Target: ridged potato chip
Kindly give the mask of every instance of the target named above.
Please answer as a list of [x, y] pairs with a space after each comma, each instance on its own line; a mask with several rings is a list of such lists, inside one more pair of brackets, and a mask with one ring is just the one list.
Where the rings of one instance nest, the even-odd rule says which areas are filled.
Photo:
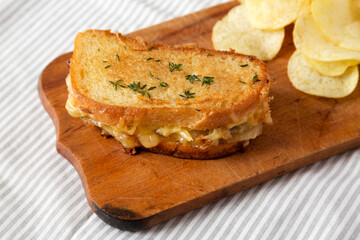
[[295, 88], [306, 93], [313, 95], [332, 98], [339, 98], [344, 97], [352, 93], [358, 83], [359, 77], [358, 66], [353, 66], [348, 68], [343, 75], [336, 77], [323, 76], [311, 67], [304, 56], [303, 56], [299, 50], [296, 50], [291, 57], [288, 63], [288, 75], [291, 82]]
[[221, 20], [216, 23], [213, 29], [212, 38], [214, 48], [218, 50], [225, 50], [234, 49], [238, 53], [253, 55], [262, 60], [270, 60], [274, 58], [280, 50], [285, 34], [284, 29], [275, 30], [271, 31], [256, 29], [251, 26], [249, 22], [245, 7], [243, 5], [239, 5], [230, 10], [228, 14]]
[[306, 59], [314, 69], [323, 75], [328, 76], [339, 76], [343, 74], [346, 70], [348, 67], [358, 65], [360, 61], [352, 60], [335, 61], [325, 62], [316, 60], [309, 58], [306, 57]]
[[326, 36], [337, 45], [341, 47], [346, 48], [351, 50], [360, 51], [360, 14], [356, 11], [358, 7], [356, 5], [354, 0], [313, 0], [311, 4], [311, 11], [315, 21]]
[[309, 11], [303, 11], [298, 18], [295, 23], [293, 35], [294, 44], [306, 57], [320, 61], [330, 61], [353, 60], [360, 60], [360, 52], [346, 49], [337, 46], [327, 39], [322, 33]]
[[359, 8], [360, 11], [360, 0], [354, 0], [354, 3], [357, 8]]
[[291, 23], [298, 17], [303, 8], [309, 6], [309, 0], [246, 0], [241, 2], [243, 2], [246, 8], [249, 18], [250, 24], [254, 27], [260, 29], [266, 29], [271, 30], [282, 28]]

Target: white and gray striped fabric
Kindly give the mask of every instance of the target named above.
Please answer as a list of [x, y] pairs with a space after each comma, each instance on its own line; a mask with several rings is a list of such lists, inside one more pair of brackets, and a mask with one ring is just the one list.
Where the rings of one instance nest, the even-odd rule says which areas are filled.
[[52, 122], [39, 101], [37, 90], [38, 79], [41, 72], [48, 63], [59, 55], [72, 50], [74, 36], [79, 32], [90, 28], [111, 29], [126, 33], [142, 28], [223, 2], [222, 0], [147, 0], [101, 0], [0, 0], [0, 122], [0, 239], [360, 239], [360, 148], [330, 158], [234, 195], [156, 226], [148, 230], [134, 233], [122, 231], [111, 227], [104, 223], [90, 210], [78, 175], [68, 161], [57, 154], [55, 147], [55, 130]]

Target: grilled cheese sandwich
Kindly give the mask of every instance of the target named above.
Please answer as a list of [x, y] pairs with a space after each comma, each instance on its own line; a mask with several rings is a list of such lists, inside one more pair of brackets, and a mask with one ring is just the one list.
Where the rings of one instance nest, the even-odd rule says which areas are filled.
[[[220, 157], [246, 147], [250, 140], [261, 134], [264, 121], [270, 124], [271, 120], [268, 104], [268, 77], [262, 62], [251, 57], [232, 53], [216, 52], [212, 50], [191, 49], [172, 47], [164, 45], [152, 45], [137, 39], [130, 39], [117, 34], [112, 34], [107, 31], [88, 31], [77, 37], [69, 75], [66, 80], [69, 92], [66, 108], [70, 115], [74, 117], [80, 117], [86, 124], [98, 126], [119, 141], [125, 149], [144, 148], [157, 152], [188, 158], [209, 158]], [[111, 50], [117, 53], [112, 61], [108, 61], [109, 55], [107, 48], [105, 54], [98, 51], [99, 55], [106, 59], [105, 69], [113, 67], [128, 58], [130, 53], [140, 67], [123, 63], [122, 67], [127, 67], [131, 74], [135, 72], [138, 78], [143, 78], [146, 73], [151, 78], [143, 85], [129, 79], [125, 80], [128, 76], [121, 71], [111, 70], [109, 74], [97, 76], [96, 70], [98, 66], [83, 66], [79, 69], [85, 55], [90, 55], [93, 61], [98, 58], [94, 53], [88, 54], [79, 43], [84, 44], [84, 38], [101, 38], [103, 44], [116, 44], [120, 47]], [[192, 74], [201, 71], [193, 67], [199, 63], [190, 62], [189, 66], [172, 63], [180, 61], [176, 56], [161, 70], [140, 66], [148, 61], [159, 62], [170, 55], [183, 51], [191, 59], [202, 57], [209, 60], [213, 59], [225, 62], [226, 58], [236, 59], [239, 69], [249, 66], [246, 72], [253, 72], [253, 76], [239, 75], [239, 80], [229, 79], [228, 71], [233, 69], [220, 68], [211, 73], [215, 76], [205, 78], [205, 74]], [[211, 86], [214, 81], [221, 81], [225, 84], [239, 85], [239, 92], [249, 96], [247, 98], [236, 96], [223, 96], [229, 102], [221, 101], [220, 107], [211, 105], [218, 105], [217, 98], [212, 99], [210, 89], [216, 86]], [[156, 89], [164, 91], [163, 95], [168, 95], [172, 92], [180, 92], [181, 87], [190, 82], [192, 89], [177, 96], [173, 104], [164, 101], [160, 91], [156, 92], [161, 96], [156, 96], [154, 92], [149, 93], [151, 87], [145, 87], [153, 83], [155, 73], [158, 79], [167, 84], [166, 89], [161, 89], [161, 81]], [[123, 101], [113, 104], [116, 100], [110, 95], [103, 92], [121, 92]], [[127, 95], [133, 97], [132, 92], [136, 93], [136, 100], [140, 107], [134, 107], [134, 102], [128, 103]], [[116, 74], [121, 75], [121, 80], [102, 80]], [[181, 74], [173, 75], [175, 79], [166, 77], [172, 70], [177, 72], [185, 71]], [[200, 96], [190, 95], [194, 91], [198, 92], [201, 90], [206, 92]], [[151, 55], [157, 58], [148, 57], [150, 51], [159, 51]], [[128, 51], [127, 53], [120, 54], [120, 48]], [[224, 93], [232, 93], [231, 89], [225, 89]], [[103, 45], [87, 46], [94, 49]], [[219, 74], [227, 75], [224, 79], [219, 78]], [[179, 75], [185, 83], [176, 80]], [[172, 120], [174, 111], [176, 114], [177, 120]], [[203, 85], [197, 84], [200, 80], [202, 75]], [[186, 119], [190, 113], [191, 123]], [[208, 123], [212, 117], [215, 123]], [[78, 87], [85, 83], [86, 87]], [[102, 103], [94, 98], [101, 99]], [[162, 71], [166, 71], [163, 77]], [[95, 92], [92, 88], [98, 88]], [[186, 111], [175, 111], [179, 109]]]

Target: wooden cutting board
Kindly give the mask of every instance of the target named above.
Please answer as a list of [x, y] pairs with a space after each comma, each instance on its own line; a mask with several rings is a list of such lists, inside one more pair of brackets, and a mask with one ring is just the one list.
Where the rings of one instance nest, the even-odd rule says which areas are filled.
[[[99, 129], [85, 126], [80, 119], [70, 117], [64, 108], [67, 97], [67, 89], [64, 81], [69, 69], [66, 63], [72, 54], [68, 52], [53, 61], [44, 69], [39, 82], [39, 93], [42, 103], [54, 122], [57, 132], [57, 151], [73, 164], [81, 178], [90, 207], [105, 222], [117, 228], [133, 231], [147, 228], [245, 189], [312, 163], [360, 145], [360, 87], [348, 97], [340, 99], [329, 99], [307, 95], [295, 90], [290, 83], [287, 76], [287, 62], [295, 48], [292, 42], [292, 25], [286, 28], [286, 36], [282, 49], [276, 58], [268, 63], [268, 69], [271, 76], [277, 80], [270, 92], [274, 99], [271, 103], [272, 115], [275, 124], [265, 127], [264, 134], [252, 141], [247, 151], [217, 160], [186, 160], [145, 152], [132, 156], [125, 154], [118, 143], [114, 139], [101, 137]], [[207, 9], [129, 34], [131, 36], [142, 36], [145, 40], [173, 44], [195, 43], [202, 47], [212, 48], [211, 35], [213, 25], [238, 3], [234, 1]]]

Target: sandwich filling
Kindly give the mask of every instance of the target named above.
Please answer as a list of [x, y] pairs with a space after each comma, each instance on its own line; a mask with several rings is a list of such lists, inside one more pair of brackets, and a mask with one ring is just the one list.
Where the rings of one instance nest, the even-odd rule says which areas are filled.
[[205, 149], [213, 145], [218, 145], [223, 143], [240, 142], [244, 142], [244, 146], [248, 145], [250, 139], [254, 139], [262, 133], [262, 123], [257, 119], [262, 108], [255, 109], [242, 118], [238, 123], [229, 125], [225, 127], [205, 130], [196, 130], [178, 126], [160, 126], [146, 125], [118, 126], [112, 126], [97, 120], [92, 114], [82, 111], [72, 93], [70, 76], [68, 76], [66, 80], [69, 92], [68, 98], [66, 104], [66, 108], [69, 114], [73, 117], [79, 117], [83, 120], [85, 124], [97, 126], [102, 129], [107, 133], [112, 136], [122, 144], [124, 148], [132, 148], [139, 147], [152, 148], [157, 146], [162, 142], [173, 142], [185, 145], [188, 145], [202, 149]]

